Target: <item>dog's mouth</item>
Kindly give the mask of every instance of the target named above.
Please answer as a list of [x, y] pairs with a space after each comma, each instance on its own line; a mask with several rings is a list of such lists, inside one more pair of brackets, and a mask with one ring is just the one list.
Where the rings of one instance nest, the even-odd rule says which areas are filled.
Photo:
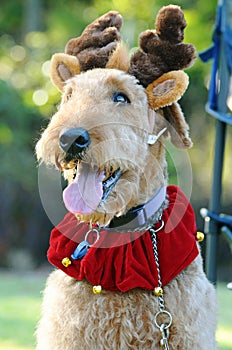
[[63, 198], [66, 208], [71, 212], [76, 214], [87, 215], [92, 214], [108, 197], [110, 193], [116, 184], [122, 176], [122, 172], [119, 168], [116, 170], [110, 172], [108, 171], [101, 171], [101, 173], [97, 167], [92, 167], [88, 164], [84, 162], [80, 162], [77, 167], [76, 174], [73, 182], [69, 184], [66, 188], [63, 193]]
[[119, 168], [115, 171], [108, 177], [102, 182], [103, 188], [103, 195], [101, 201], [102, 202], [104, 202], [107, 198], [109, 195], [111, 191], [114, 187], [122, 175], [122, 172]]

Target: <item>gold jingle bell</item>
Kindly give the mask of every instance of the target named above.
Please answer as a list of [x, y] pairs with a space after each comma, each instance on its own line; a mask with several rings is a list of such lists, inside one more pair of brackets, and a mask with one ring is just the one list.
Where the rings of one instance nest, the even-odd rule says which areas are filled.
[[153, 291], [153, 294], [156, 296], [161, 296], [163, 294], [163, 290], [162, 287], [155, 287]]
[[69, 267], [67, 266], [71, 265], [72, 262], [71, 261], [68, 257], [66, 257], [62, 259], [62, 263], [64, 267]]
[[102, 292], [102, 288], [101, 285], [96, 285], [98, 286], [93, 286], [93, 293], [96, 294], [100, 294]]
[[198, 242], [202, 242], [204, 239], [204, 233], [199, 231], [198, 231], [196, 235], [196, 239]]

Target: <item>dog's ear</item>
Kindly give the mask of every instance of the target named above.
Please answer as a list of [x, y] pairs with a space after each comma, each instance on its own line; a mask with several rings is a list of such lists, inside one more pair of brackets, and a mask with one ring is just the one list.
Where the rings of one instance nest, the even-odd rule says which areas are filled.
[[185, 120], [184, 116], [178, 103], [177, 102], [182, 96], [186, 90], [188, 86], [188, 75], [182, 71], [173, 71], [164, 74], [159, 78], [152, 83], [147, 86], [146, 90], [147, 96], [150, 108], [154, 110], [158, 110], [162, 109], [162, 114], [165, 119], [165, 123], [170, 135], [171, 141], [176, 147], [182, 149], [189, 148], [192, 146], [192, 142], [189, 136], [189, 129], [188, 125]]
[[51, 79], [54, 85], [62, 92], [66, 81], [72, 77], [78, 74], [80, 74], [80, 65], [78, 60], [76, 57], [66, 54], [59, 53], [53, 55], [51, 60], [51, 64], [50, 73]]
[[172, 71], [164, 74], [160, 77], [147, 86], [146, 91], [149, 104], [150, 108], [156, 110], [160, 108], [168, 106], [175, 102], [179, 100], [187, 89], [189, 80], [187, 74], [182, 71]]
[[168, 106], [161, 109], [163, 116], [165, 119], [165, 123], [170, 136], [170, 139], [174, 146], [180, 149], [187, 149], [193, 146], [191, 139], [189, 135], [189, 127], [186, 121], [180, 106], [178, 103], [174, 103], [170, 106]]

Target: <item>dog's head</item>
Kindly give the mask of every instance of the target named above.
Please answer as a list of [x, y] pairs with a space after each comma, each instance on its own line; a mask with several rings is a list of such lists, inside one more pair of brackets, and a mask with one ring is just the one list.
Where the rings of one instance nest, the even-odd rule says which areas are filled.
[[[51, 79], [62, 93], [62, 100], [58, 110], [43, 133], [36, 147], [38, 158], [48, 163], [52, 163], [62, 170], [69, 183], [64, 192], [64, 201], [68, 210], [74, 213], [83, 220], [96, 222], [105, 226], [113, 217], [121, 215], [133, 207], [148, 201], [159, 187], [166, 185], [167, 175], [163, 138], [169, 135], [174, 145], [180, 148], [187, 148], [191, 146], [191, 140], [188, 135], [188, 126], [177, 102], [188, 86], [188, 76], [181, 70], [191, 65], [195, 57], [195, 50], [192, 45], [182, 43], [185, 21], [181, 10], [176, 6], [170, 6], [161, 9], [156, 21], [156, 31], [146, 31], [140, 35], [140, 49], [130, 59], [127, 50], [120, 41], [121, 16], [116, 11], [111, 11], [98, 19], [88, 26], [79, 38], [70, 40], [66, 47], [66, 53], [54, 55], [51, 62]], [[173, 33], [177, 36], [173, 39]]]

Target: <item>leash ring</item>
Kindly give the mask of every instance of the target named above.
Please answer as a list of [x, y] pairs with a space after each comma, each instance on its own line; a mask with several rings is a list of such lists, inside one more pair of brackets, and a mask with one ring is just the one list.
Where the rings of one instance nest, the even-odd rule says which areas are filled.
[[[93, 246], [100, 238], [100, 234], [98, 230], [94, 228], [92, 228], [86, 233], [85, 237], [85, 241], [87, 241], [89, 245], [89, 247]], [[96, 233], [97, 235], [96, 240], [93, 242], [95, 243], [89, 244], [88, 239], [88, 237], [90, 233]]]
[[161, 226], [159, 228], [155, 229], [151, 228], [151, 230], [155, 233], [156, 233], [163, 229], [164, 225], [164, 221], [162, 219], [161, 221]]
[[165, 310], [161, 310], [163, 311], [158, 311], [155, 316], [154, 322], [155, 322], [156, 327], [160, 329], [161, 327], [164, 323], [165, 322], [161, 322], [161, 324], [158, 323], [158, 317], [162, 315], [162, 314], [166, 314], [164, 315], [168, 316], [169, 320], [169, 323], [167, 324], [165, 324], [164, 329], [168, 329], [171, 326], [172, 322], [172, 315], [170, 314], [171, 313]]

